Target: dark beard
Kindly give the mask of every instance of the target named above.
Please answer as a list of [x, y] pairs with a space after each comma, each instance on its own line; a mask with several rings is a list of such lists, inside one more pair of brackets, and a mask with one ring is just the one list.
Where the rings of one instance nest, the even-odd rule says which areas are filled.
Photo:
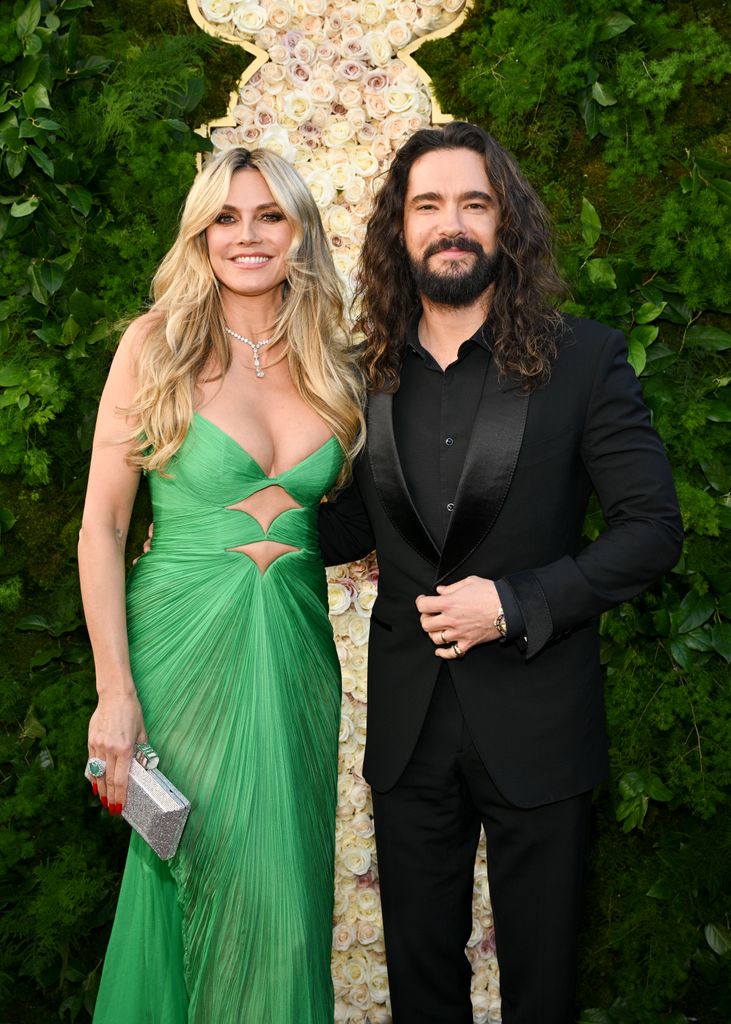
[[[498, 277], [501, 263], [501, 253], [497, 251], [487, 254], [479, 243], [466, 238], [445, 239], [427, 248], [421, 258], [417, 260], [409, 256], [409, 265], [418, 291], [424, 298], [437, 305], [458, 308], [470, 305], [477, 300]], [[470, 269], [449, 268], [442, 273], [431, 270], [428, 265], [428, 260], [433, 254], [454, 247], [475, 253], [476, 257]]]

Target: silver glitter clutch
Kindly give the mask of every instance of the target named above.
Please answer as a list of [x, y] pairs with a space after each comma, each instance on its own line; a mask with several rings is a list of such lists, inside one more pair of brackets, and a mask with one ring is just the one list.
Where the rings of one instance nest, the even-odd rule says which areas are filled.
[[127, 799], [121, 814], [162, 860], [168, 860], [175, 854], [190, 810], [190, 801], [156, 768], [159, 760], [150, 745], [139, 745], [130, 765]]

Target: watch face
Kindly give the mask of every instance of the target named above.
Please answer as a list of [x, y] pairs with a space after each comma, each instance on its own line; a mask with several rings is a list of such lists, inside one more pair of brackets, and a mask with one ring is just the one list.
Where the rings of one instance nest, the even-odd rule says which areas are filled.
[[504, 637], [507, 633], [507, 629], [505, 620], [505, 616], [501, 609], [497, 616], [494, 624], [500, 635]]

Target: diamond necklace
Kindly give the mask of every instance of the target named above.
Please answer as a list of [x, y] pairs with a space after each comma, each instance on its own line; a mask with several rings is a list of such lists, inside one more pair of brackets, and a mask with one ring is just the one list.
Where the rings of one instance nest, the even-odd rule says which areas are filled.
[[232, 329], [228, 325], [224, 325], [224, 330], [230, 335], [251, 348], [253, 355], [254, 367], [257, 378], [263, 378], [265, 375], [261, 367], [259, 355], [259, 350], [272, 342], [272, 338], [263, 339], [258, 342], [254, 342]]

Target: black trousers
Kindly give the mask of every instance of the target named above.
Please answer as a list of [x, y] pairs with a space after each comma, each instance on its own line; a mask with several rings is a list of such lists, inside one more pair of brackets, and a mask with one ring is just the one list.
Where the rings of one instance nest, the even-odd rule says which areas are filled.
[[396, 786], [385, 793], [372, 792], [386, 951], [394, 1024], [472, 1024], [470, 993], [471, 968], [464, 951], [471, 932], [473, 875], [481, 822], [486, 830], [488, 849], [488, 871], [501, 982], [502, 1024], [569, 1024], [576, 1019], [574, 1006], [576, 943], [591, 793], [532, 809], [515, 808], [497, 791], [474, 746], [446, 665], [442, 667], [424, 726], [411, 760]]

